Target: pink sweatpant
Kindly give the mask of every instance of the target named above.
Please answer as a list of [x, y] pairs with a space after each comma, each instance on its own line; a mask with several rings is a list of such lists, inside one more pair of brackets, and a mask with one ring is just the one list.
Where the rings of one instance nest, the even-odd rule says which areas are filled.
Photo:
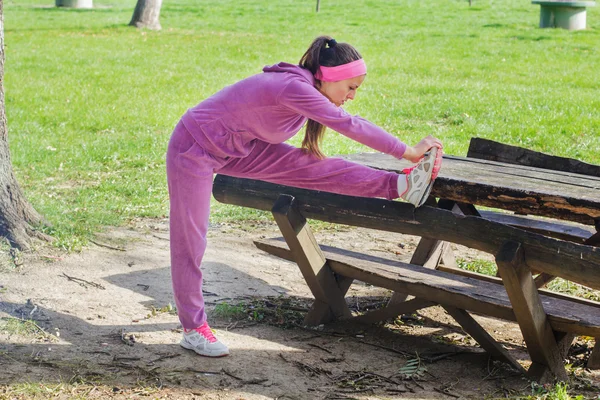
[[398, 198], [397, 174], [373, 169], [338, 158], [328, 158], [321, 160], [297, 148], [284, 143], [274, 144], [258, 141], [250, 154], [243, 158], [222, 158], [211, 155], [193, 138], [180, 122], [170, 140], [167, 153], [167, 174], [170, 199], [170, 239], [172, 280], [176, 305], [182, 326], [188, 330], [201, 326], [206, 319], [202, 289], [202, 272], [200, 267], [207, 243], [206, 238], [209, 220], [210, 204], [214, 173], [261, 180], [289, 186], [363, 197]]

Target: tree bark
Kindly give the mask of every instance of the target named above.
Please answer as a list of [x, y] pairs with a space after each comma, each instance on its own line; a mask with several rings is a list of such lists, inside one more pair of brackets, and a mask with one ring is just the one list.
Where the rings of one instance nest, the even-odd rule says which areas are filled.
[[128, 24], [140, 28], [145, 28], [153, 30], [160, 30], [161, 26], [159, 20], [160, 9], [162, 4], [162, 0], [138, 0], [130, 23]]
[[24, 250], [29, 249], [33, 238], [46, 236], [35, 231], [33, 227], [45, 223], [41, 215], [37, 213], [25, 198], [14, 175], [10, 156], [5, 108], [5, 100], [3, 84], [5, 55], [4, 50], [3, 7], [3, 1], [0, 0], [0, 236], [6, 238], [12, 246]]

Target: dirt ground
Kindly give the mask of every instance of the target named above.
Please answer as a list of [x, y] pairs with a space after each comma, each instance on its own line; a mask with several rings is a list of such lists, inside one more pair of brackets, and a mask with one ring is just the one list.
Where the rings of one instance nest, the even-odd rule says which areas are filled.
[[[218, 359], [203, 358], [178, 346], [181, 330], [177, 317], [168, 309], [173, 302], [170, 282], [168, 224], [154, 219], [101, 234], [82, 253], [66, 255], [45, 247], [23, 257], [20, 267], [2, 267], [0, 282], [0, 399], [35, 397], [76, 398], [259, 399], [453, 399], [515, 398], [532, 393], [536, 386], [502, 363], [493, 362], [440, 307], [432, 307], [386, 324], [363, 326], [334, 324], [313, 330], [299, 324], [312, 298], [296, 265], [267, 254], [253, 246], [253, 239], [278, 236], [275, 225], [267, 224], [244, 230], [234, 226], [212, 226], [204, 264], [205, 280], [204, 288], [210, 322], [218, 337], [230, 346], [231, 356]], [[317, 231], [319, 243], [367, 252], [374, 255], [407, 261], [419, 238], [360, 229], [327, 228]], [[570, 387], [587, 398], [596, 398], [600, 392], [600, 373], [581, 368], [594, 342], [579, 337], [572, 359]], [[475, 316], [515, 357], [527, 365], [527, 356], [519, 330], [516, 324]], [[357, 311], [383, 303], [392, 293], [359, 283], [350, 288], [348, 302]], [[19, 319], [35, 321], [28, 332], [18, 332], [8, 326]], [[454, 250], [460, 258], [473, 259], [486, 256], [458, 246]], [[225, 311], [243, 311], [241, 318]]]

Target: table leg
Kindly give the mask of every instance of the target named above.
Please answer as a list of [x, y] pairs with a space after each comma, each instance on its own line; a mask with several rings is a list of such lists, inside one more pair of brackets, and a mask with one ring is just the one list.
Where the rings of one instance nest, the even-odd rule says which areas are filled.
[[507, 242], [501, 249], [496, 257], [496, 261], [515, 315], [524, 338], [533, 364], [528, 373], [533, 378], [539, 381], [546, 382], [555, 377], [566, 382], [567, 378], [558, 343], [546, 315], [530, 270], [525, 262], [524, 253], [520, 243], [514, 242]]
[[315, 303], [304, 321], [309, 325], [317, 325], [339, 318], [350, 317], [351, 313], [345, 301], [345, 295], [351, 283], [347, 278], [338, 280], [330, 268], [313, 234], [304, 217], [298, 210], [297, 202], [293, 196], [285, 195], [280, 195], [273, 207], [272, 212], [280, 230], [290, 249], [294, 259], [298, 265], [305, 280], [315, 298]]
[[595, 345], [589, 358], [587, 363], [587, 367], [591, 369], [600, 369], [600, 338], [595, 338]]
[[[463, 329], [468, 334], [479, 343], [481, 347], [495, 358], [504, 361], [523, 373], [527, 371], [490, 335], [484, 329], [466, 310], [441, 304], [448, 313]], [[421, 265], [427, 268], [436, 269], [439, 264], [456, 268], [456, 262], [449, 243], [434, 239], [423, 237], [420, 241], [413, 255], [410, 263], [416, 265]], [[465, 215], [481, 216], [476, 208], [472, 205], [464, 203], [457, 203], [450, 200], [441, 199], [436, 205], [440, 208], [453, 211], [453, 212]], [[390, 301], [388, 308], [400, 307], [408, 296], [402, 293], [395, 292]]]

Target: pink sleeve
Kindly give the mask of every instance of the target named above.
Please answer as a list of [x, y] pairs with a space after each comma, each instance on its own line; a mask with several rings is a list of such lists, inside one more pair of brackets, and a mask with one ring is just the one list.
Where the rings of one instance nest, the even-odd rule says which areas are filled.
[[285, 87], [279, 96], [278, 103], [306, 117], [322, 124], [352, 139], [373, 149], [393, 156], [397, 158], [402, 158], [407, 145], [386, 131], [362, 117], [350, 115], [342, 108], [336, 106], [317, 90], [309, 84], [298, 81], [293, 81]]

